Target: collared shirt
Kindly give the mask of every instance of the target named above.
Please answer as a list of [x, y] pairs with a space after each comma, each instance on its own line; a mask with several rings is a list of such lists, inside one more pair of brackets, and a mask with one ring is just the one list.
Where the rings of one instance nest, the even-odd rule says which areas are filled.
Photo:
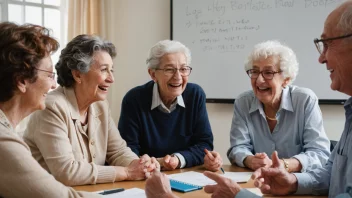
[[152, 102], [151, 109], [152, 110], [157, 107], [158, 107], [159, 110], [166, 113], [170, 113], [176, 109], [176, 106], [177, 104], [185, 108], [184, 100], [183, 99], [182, 95], [179, 95], [177, 98], [177, 100], [171, 104], [170, 108], [167, 108], [162, 101], [160, 97], [159, 90], [158, 92], [158, 87], [157, 83], [154, 83], [153, 90]]
[[323, 126], [322, 114], [318, 105], [318, 100], [315, 94], [311, 90], [294, 86], [288, 86], [283, 90], [280, 107], [276, 115], [277, 123], [273, 131], [271, 132], [268, 125], [262, 103], [256, 97], [253, 91], [248, 91], [242, 94], [235, 100], [234, 111], [230, 137], [231, 147], [228, 152], [228, 157], [231, 162], [244, 167], [243, 161], [246, 157], [260, 152], [264, 152], [270, 157], [273, 151], [277, 150], [280, 158], [289, 158], [293, 157], [299, 160], [302, 166], [302, 172], [321, 167], [325, 164], [330, 153], [329, 147], [330, 143], [325, 133]]
[[298, 187], [297, 194], [325, 194], [329, 193], [329, 197], [335, 197], [339, 194], [339, 197], [352, 197], [352, 96], [346, 102], [344, 106], [346, 119], [344, 130], [340, 139], [332, 153], [328, 161], [324, 167], [315, 170], [310, 172], [306, 173], [295, 174], [297, 178], [298, 182]]
[[[152, 110], [157, 107], [158, 107], [159, 110], [166, 113], [170, 113], [176, 109], [176, 106], [177, 104], [185, 108], [184, 100], [183, 99], [182, 95], [177, 96], [177, 99], [171, 104], [170, 109], [165, 106], [160, 97], [159, 90], [158, 92], [158, 87], [157, 83], [154, 83], [153, 88], [153, 92], [151, 110]], [[174, 153], [175, 156], [179, 159], [180, 163], [180, 168], [184, 168], [186, 165], [186, 161], [184, 157], [179, 153]]]

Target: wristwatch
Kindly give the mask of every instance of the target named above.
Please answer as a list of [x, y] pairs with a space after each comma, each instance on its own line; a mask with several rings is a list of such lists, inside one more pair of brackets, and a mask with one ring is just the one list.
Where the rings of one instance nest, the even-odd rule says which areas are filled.
[[289, 164], [287, 160], [287, 159], [282, 158], [282, 160], [284, 164], [284, 168], [289, 172]]

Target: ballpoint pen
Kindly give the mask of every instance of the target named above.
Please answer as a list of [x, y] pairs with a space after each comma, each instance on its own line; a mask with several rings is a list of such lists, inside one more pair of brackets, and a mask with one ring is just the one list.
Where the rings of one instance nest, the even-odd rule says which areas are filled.
[[[209, 158], [213, 160], [214, 158], [214, 156], [210, 153], [212, 152], [210, 152], [206, 149], [204, 149], [204, 151], [206, 154], [206, 156], [207, 154]], [[223, 168], [221, 166], [220, 169], [221, 170], [224, 175], [225, 173], [225, 172]]]
[[124, 188], [116, 188], [118, 189], [106, 190], [98, 192], [98, 194], [105, 195], [116, 193], [124, 191]]
[[225, 172], [223, 168], [222, 167], [220, 168], [223, 174], [225, 174]]

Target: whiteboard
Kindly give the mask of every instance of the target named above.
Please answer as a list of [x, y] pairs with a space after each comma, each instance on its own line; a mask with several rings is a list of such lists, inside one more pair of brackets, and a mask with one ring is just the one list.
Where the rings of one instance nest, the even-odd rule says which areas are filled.
[[268, 40], [278, 40], [292, 48], [296, 53], [299, 64], [299, 72], [293, 85], [310, 88], [315, 92], [320, 100], [346, 100], [349, 96], [330, 89], [330, 73], [326, 70], [326, 66], [318, 62], [319, 54], [313, 42], [314, 38], [319, 38], [323, 30], [324, 22], [329, 13], [345, 0], [172, 0], [171, 13], [172, 22], [171, 29], [173, 40], [178, 40], [190, 48], [192, 55], [192, 64], [193, 70], [189, 80], [198, 84], [205, 90], [208, 99], [235, 99], [240, 93], [251, 89], [250, 80], [244, 69], [244, 62], [255, 44]]

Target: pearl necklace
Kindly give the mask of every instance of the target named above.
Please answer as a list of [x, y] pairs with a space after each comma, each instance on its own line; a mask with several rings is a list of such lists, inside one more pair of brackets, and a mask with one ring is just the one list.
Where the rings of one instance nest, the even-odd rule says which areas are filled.
[[266, 119], [267, 118], [272, 121], [276, 121], [277, 120], [275, 116], [275, 118], [272, 118], [266, 115]]

